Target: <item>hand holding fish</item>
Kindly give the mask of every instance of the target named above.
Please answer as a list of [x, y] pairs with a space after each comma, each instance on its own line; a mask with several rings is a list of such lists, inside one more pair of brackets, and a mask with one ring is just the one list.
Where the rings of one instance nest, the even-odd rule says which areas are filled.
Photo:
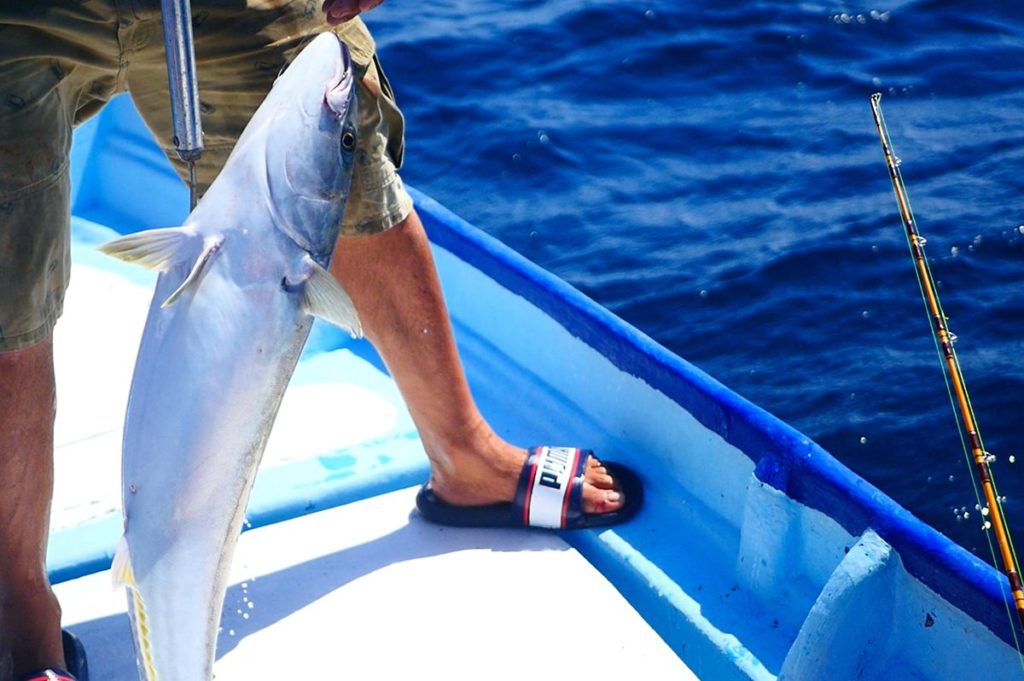
[[352, 19], [362, 12], [368, 11], [381, 4], [384, 0], [324, 0], [322, 9], [330, 25], [337, 25], [343, 23]]

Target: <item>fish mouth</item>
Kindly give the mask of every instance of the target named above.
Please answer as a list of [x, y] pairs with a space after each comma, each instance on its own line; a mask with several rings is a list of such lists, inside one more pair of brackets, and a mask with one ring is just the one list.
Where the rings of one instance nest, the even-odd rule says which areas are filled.
[[334, 113], [341, 117], [347, 114], [350, 104], [354, 80], [352, 73], [352, 63], [348, 47], [339, 39], [341, 51], [341, 57], [337, 63], [334, 77], [329, 80], [325, 88], [324, 102]]

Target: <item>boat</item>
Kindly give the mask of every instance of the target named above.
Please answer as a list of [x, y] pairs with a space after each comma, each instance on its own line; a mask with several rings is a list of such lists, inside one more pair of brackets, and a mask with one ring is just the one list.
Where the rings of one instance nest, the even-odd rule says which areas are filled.
[[[370, 345], [326, 326], [316, 325], [283, 402], [250, 502], [228, 592], [218, 647], [217, 678], [403, 678], [420, 673], [454, 679], [550, 678], [598, 673], [649, 679], [885, 679], [965, 681], [1020, 678], [1024, 673], [1004, 575], [920, 521], [801, 433], [670, 352], [561, 280], [529, 262], [422, 193], [411, 193], [430, 237], [471, 388], [485, 415], [503, 436], [517, 443], [581, 445], [635, 469], [645, 485], [644, 506], [631, 522], [611, 528], [564, 532], [439, 527], [426, 522], [414, 511], [414, 493], [429, 471], [415, 428], [385, 367]], [[109, 568], [121, 526], [119, 480], [120, 434], [131, 371], [154, 280], [154, 275], [101, 255], [95, 247], [121, 233], [182, 223], [188, 194], [125, 95], [77, 130], [72, 151], [73, 273], [64, 316], [55, 333], [59, 409], [56, 433], [56, 489], [47, 567], [69, 628], [85, 642], [93, 680], [130, 681], [136, 674], [124, 593], [109, 588]]]

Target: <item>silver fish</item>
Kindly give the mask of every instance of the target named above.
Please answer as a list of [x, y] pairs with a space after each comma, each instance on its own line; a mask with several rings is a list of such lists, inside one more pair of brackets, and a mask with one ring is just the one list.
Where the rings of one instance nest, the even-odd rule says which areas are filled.
[[160, 271], [138, 356], [127, 411], [123, 445], [122, 486], [125, 528], [112, 567], [114, 579], [127, 587], [140, 674], [145, 681], [203, 681], [211, 678], [227, 576], [248, 498], [277, 409], [316, 315], [361, 336], [359, 321], [349, 297], [326, 269], [339, 232], [352, 173], [357, 117], [352, 68], [346, 46], [327, 32], [310, 43], [278, 79], [244, 131], [220, 174], [182, 227], [131, 234], [102, 246], [104, 253]]

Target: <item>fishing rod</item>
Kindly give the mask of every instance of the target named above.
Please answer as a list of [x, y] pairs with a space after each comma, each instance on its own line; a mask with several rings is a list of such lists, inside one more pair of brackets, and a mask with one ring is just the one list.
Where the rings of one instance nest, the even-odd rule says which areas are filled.
[[1005, 573], [1009, 581], [1015, 608], [1022, 627], [1024, 629], [1024, 595], [1018, 562], [1010, 537], [1001, 501], [996, 489], [990, 465], [994, 458], [984, 447], [978, 430], [962, 373], [953, 345], [955, 337], [948, 329], [924, 251], [925, 240], [917, 229], [899, 167], [900, 162], [894, 154], [880, 106], [881, 93], [871, 95], [871, 103], [875, 124], [879, 134], [884, 155], [915, 265], [922, 293], [952, 384], [962, 421], [967, 434], [973, 460], [979, 475], [988, 510], [982, 508], [982, 518], [992, 518], [983, 524], [983, 530], [992, 529], [998, 545]]

